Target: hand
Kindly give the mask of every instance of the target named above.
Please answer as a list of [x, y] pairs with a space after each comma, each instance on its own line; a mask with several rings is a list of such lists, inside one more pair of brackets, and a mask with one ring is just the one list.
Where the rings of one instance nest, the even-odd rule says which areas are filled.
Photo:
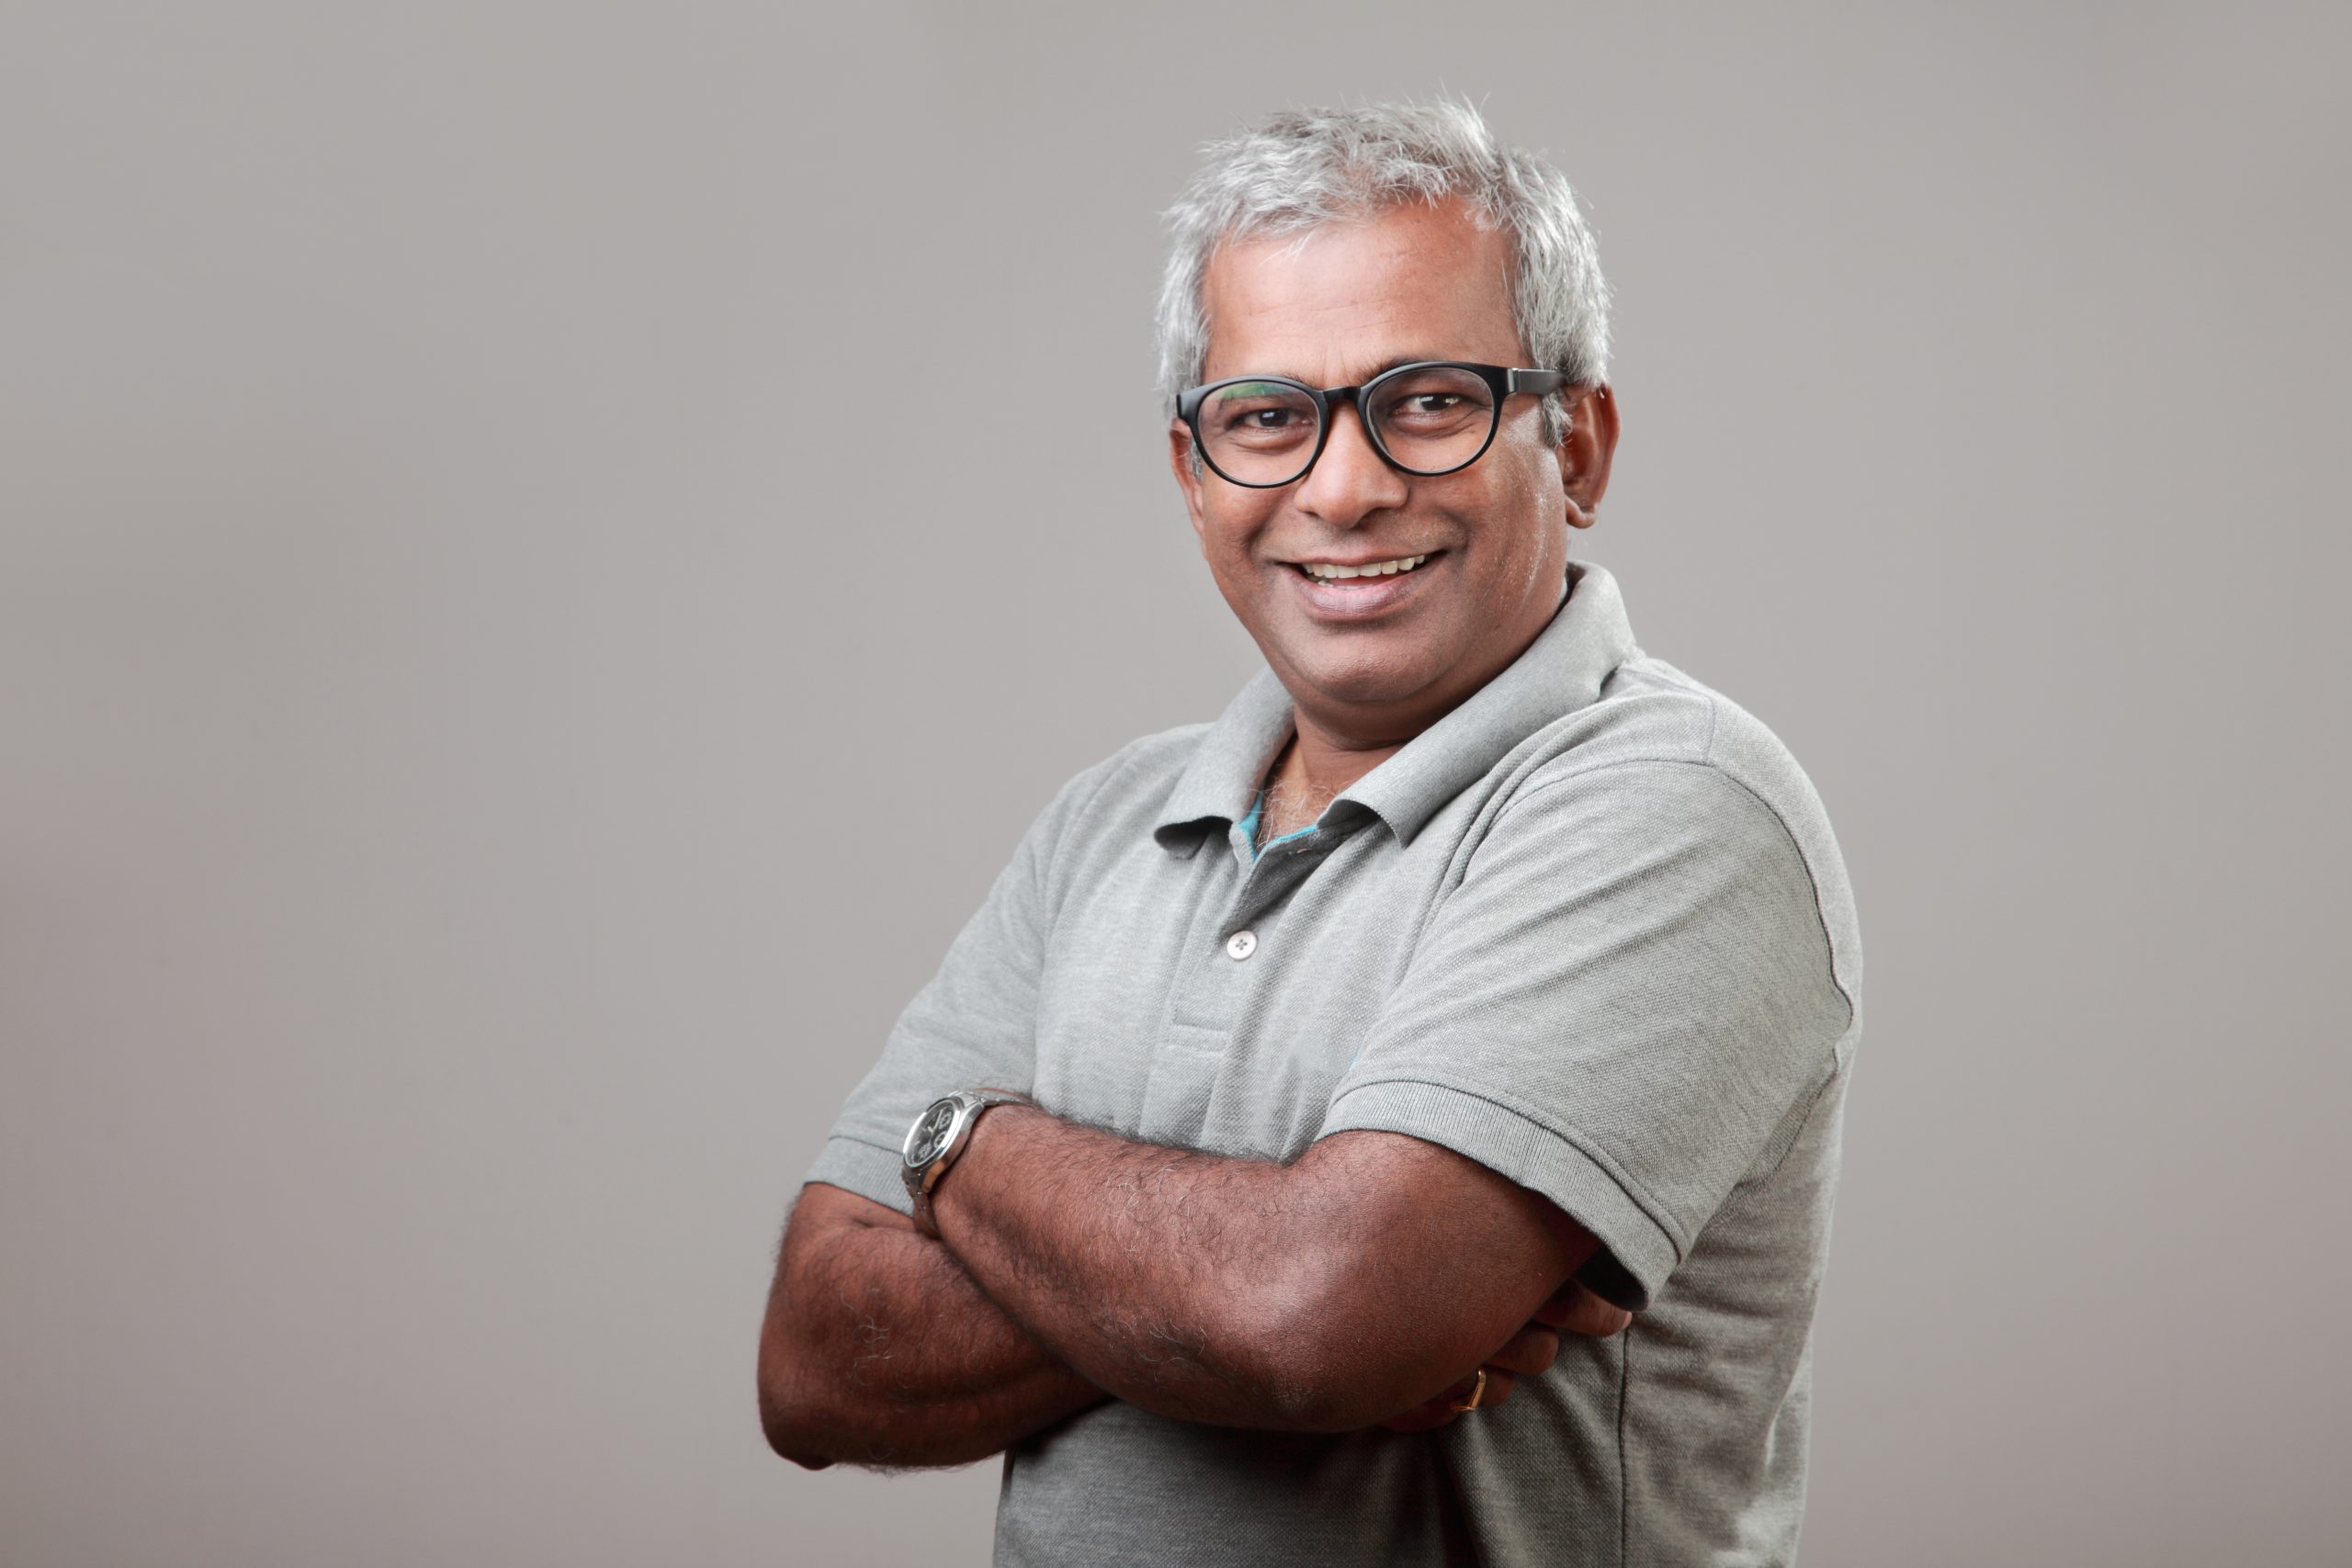
[[1634, 1314], [1611, 1304], [1572, 1280], [1537, 1308], [1533, 1322], [1590, 1337], [1608, 1337], [1623, 1330], [1633, 1323]]
[[[1534, 1376], [1548, 1369], [1556, 1356], [1561, 1330], [1602, 1338], [1615, 1334], [1631, 1325], [1633, 1314], [1612, 1305], [1571, 1280], [1538, 1308], [1534, 1318], [1484, 1364], [1487, 1383], [1477, 1408], [1485, 1409], [1507, 1400], [1518, 1376]], [[1476, 1371], [1432, 1400], [1379, 1424], [1387, 1429], [1404, 1432], [1427, 1431], [1448, 1424], [1464, 1415], [1453, 1407], [1477, 1385]]]

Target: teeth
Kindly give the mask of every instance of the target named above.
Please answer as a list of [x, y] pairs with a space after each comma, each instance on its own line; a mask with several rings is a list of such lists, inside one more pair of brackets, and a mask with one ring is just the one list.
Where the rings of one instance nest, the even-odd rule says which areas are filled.
[[1425, 554], [1357, 567], [1317, 562], [1302, 563], [1303, 570], [1311, 576], [1324, 580], [1387, 575], [1413, 570], [1428, 558]]

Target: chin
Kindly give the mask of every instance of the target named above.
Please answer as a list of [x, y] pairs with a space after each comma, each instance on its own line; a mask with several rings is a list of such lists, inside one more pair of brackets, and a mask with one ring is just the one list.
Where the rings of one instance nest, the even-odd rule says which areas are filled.
[[1306, 685], [1329, 703], [1371, 709], [1408, 701], [1425, 690], [1431, 679], [1429, 674], [1391, 662], [1340, 661], [1301, 660], [1294, 667]]

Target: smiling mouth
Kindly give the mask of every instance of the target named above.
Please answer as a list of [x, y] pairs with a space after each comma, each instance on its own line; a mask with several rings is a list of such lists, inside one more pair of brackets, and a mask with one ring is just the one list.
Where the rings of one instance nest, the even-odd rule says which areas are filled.
[[1351, 566], [1327, 562], [1292, 562], [1294, 569], [1313, 581], [1326, 582], [1362, 579], [1377, 579], [1402, 574], [1414, 570], [1439, 552], [1430, 552], [1356, 566]]

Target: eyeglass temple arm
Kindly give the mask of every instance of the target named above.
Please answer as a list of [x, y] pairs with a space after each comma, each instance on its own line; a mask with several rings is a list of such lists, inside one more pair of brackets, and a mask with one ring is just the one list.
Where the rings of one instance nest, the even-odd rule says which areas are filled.
[[1568, 378], [1562, 372], [1554, 370], [1513, 368], [1507, 370], [1507, 392], [1511, 393], [1527, 392], [1542, 394], [1556, 390], [1568, 383]]

